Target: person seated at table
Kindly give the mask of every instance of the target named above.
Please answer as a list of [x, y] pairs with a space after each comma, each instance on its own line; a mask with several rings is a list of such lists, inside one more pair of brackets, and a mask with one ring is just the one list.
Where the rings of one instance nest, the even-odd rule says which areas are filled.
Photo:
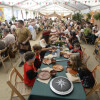
[[94, 51], [95, 55], [96, 53], [97, 55], [100, 48], [100, 40], [98, 40], [96, 44], [96, 47]]
[[82, 81], [83, 87], [86, 88], [92, 88], [94, 86], [95, 82], [94, 78], [92, 74], [87, 68], [84, 64], [81, 63], [80, 56], [78, 55], [72, 54], [70, 57], [70, 63], [73, 71], [75, 71], [79, 73], [80, 78]]
[[99, 32], [98, 31], [98, 26], [96, 25], [93, 27], [92, 28], [93, 33]]
[[[1, 39], [0, 41], [0, 50], [2, 50], [6, 48], [5, 44]], [[7, 49], [5, 52], [1, 53], [2, 58], [3, 57], [7, 56]], [[2, 65], [1, 61], [0, 60], [0, 65]]]
[[68, 39], [67, 37], [66, 39], [67, 45], [70, 50], [72, 50], [74, 46], [74, 44], [78, 42], [79, 43], [77, 36], [76, 38], [76, 33], [75, 32], [71, 32]]
[[47, 25], [46, 30], [43, 31], [43, 36], [44, 34], [47, 35], [49, 34], [50, 36], [51, 28], [52, 27], [48, 26]]
[[91, 43], [94, 44], [97, 38], [98, 39], [100, 36], [100, 30], [96, 33], [91, 35], [93, 36], [89, 37], [91, 38]]
[[73, 48], [72, 53], [79, 53], [80, 54], [80, 58], [82, 62], [82, 50], [80, 44], [81, 43], [75, 43], [74, 46], [74, 50]]
[[86, 28], [84, 28], [84, 35], [88, 43], [91, 43], [91, 37], [92, 31], [88, 24], [86, 24]]
[[43, 33], [43, 36], [41, 40], [40, 41], [40, 45], [42, 48], [42, 52], [40, 54], [43, 59], [44, 57], [44, 56], [47, 50], [53, 49], [50, 47], [50, 43], [49, 36], [51, 34], [47, 33], [49, 34], [45, 33]]
[[73, 70], [77, 71], [77, 73], [79, 68], [83, 68], [84, 67], [81, 62], [80, 56], [77, 54], [71, 54], [70, 57], [70, 64]]
[[27, 52], [26, 52], [24, 57], [26, 62], [24, 64], [24, 83], [29, 86], [33, 86], [38, 72], [40, 70], [36, 70], [36, 67], [34, 66], [35, 54], [33, 52], [29, 51]]
[[42, 47], [41, 46], [36, 44], [36, 45], [33, 46], [33, 51], [35, 54], [35, 58], [34, 65], [37, 69], [40, 68], [41, 64], [41, 58], [40, 53], [42, 49]]
[[15, 42], [15, 38], [14, 35], [9, 33], [9, 29], [7, 28], [6, 28], [3, 30], [4, 38], [1, 40], [4, 41], [6, 47], [7, 47], [11, 44]]
[[5, 45], [4, 41], [0, 40], [0, 50], [5, 49], [6, 46]]
[[65, 36], [70, 35], [71, 30], [71, 26], [67, 26], [69, 27], [63, 32], [67, 35]]
[[58, 35], [56, 33], [54, 36], [53, 34], [50, 38], [50, 40], [53, 44], [54, 43], [57, 41], [58, 37]]

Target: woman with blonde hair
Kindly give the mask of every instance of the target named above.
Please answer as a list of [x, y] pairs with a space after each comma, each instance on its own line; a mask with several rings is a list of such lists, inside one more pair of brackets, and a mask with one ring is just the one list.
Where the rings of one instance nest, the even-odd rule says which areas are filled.
[[75, 54], [70, 55], [70, 63], [72, 67], [73, 70], [78, 71], [78, 69], [82, 68], [82, 70], [84, 66], [85, 67], [81, 62], [80, 55], [79, 53], [75, 53]]
[[80, 56], [78, 53], [76, 54], [72, 54], [70, 57], [70, 63], [72, 66], [71, 65], [72, 69], [73, 70], [77, 72], [78, 72], [79, 75], [81, 80], [82, 80], [83, 87], [88, 88], [92, 88], [94, 86], [95, 82], [94, 78], [92, 74], [93, 73], [89, 71], [88, 68], [87, 69], [85, 65], [81, 63]]

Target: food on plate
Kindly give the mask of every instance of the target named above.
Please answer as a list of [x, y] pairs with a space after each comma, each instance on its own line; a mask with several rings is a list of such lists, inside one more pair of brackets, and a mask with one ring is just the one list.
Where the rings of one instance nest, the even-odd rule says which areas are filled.
[[42, 80], [46, 80], [50, 78], [50, 76], [51, 76], [49, 71], [45, 70], [38, 73], [38, 78], [40, 78]]
[[71, 56], [68, 54], [64, 54], [64, 55], [65, 58], [69, 58]]
[[68, 67], [66, 68], [66, 72], [67, 72], [73, 75], [76, 75], [78, 72], [72, 69], [72, 67]]
[[52, 59], [44, 58], [43, 61], [43, 63], [48, 65], [52, 63], [51, 60]]
[[63, 70], [63, 66], [59, 64], [57, 64], [53, 66], [53, 69], [56, 71], [62, 71]]

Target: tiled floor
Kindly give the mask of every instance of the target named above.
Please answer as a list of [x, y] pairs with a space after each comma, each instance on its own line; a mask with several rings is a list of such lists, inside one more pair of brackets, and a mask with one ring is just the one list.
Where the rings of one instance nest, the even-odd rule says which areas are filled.
[[[6, 82], [7, 82], [9, 74], [11, 70], [12, 69], [10, 63], [9, 65], [9, 61], [6, 61], [6, 65], [8, 69], [8, 73], [5, 73], [5, 72], [2, 66], [0, 66], [0, 100], [10, 100], [11, 90], [8, 86]], [[95, 66], [98, 64], [100, 64], [100, 63], [95, 60], [95, 58], [93, 54], [94, 46], [92, 45], [81, 44], [84, 45], [82, 46], [86, 48], [86, 53], [91, 56], [88, 62], [88, 67], [91, 71], [94, 67]], [[20, 59], [17, 57], [16, 56], [17, 61], [16, 63], [14, 59], [12, 59], [12, 61], [14, 65], [14, 67], [16, 67], [21, 74], [22, 76], [23, 74], [23, 67], [18, 67], [19, 63], [20, 63]], [[42, 35], [38, 35], [37, 38], [37, 40], [36, 41], [32, 41], [30, 42], [32, 46], [33, 45], [39, 43], [40, 37]], [[94, 93], [93, 95], [88, 98], [88, 100], [99, 100], [96, 94]], [[15, 98], [12, 100], [19, 100], [19, 98]], [[99, 73], [100, 74], [99, 72], [98, 76], [98, 80], [100, 80], [99, 75], [100, 77]]]

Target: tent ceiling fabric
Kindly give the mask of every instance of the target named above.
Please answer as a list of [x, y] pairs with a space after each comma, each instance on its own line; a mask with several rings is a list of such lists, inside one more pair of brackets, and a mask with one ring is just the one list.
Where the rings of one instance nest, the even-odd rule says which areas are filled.
[[[87, 0], [89, 1], [85, 0], [47, 0], [49, 1], [45, 0], [0, 0], [0, 2], [4, 2], [3, 6], [4, 5], [13, 6], [13, 7], [17, 7], [30, 10], [36, 11], [40, 12], [44, 14], [45, 13], [51, 13], [56, 12], [57, 14], [60, 13], [68, 14], [79, 11], [86, 9], [90, 9], [95, 6], [98, 5], [100, 5], [100, 2], [97, 0], [97, 3], [96, 0]], [[54, 3], [58, 2], [57, 3], [57, 4]], [[68, 4], [65, 4], [66, 3]]]

